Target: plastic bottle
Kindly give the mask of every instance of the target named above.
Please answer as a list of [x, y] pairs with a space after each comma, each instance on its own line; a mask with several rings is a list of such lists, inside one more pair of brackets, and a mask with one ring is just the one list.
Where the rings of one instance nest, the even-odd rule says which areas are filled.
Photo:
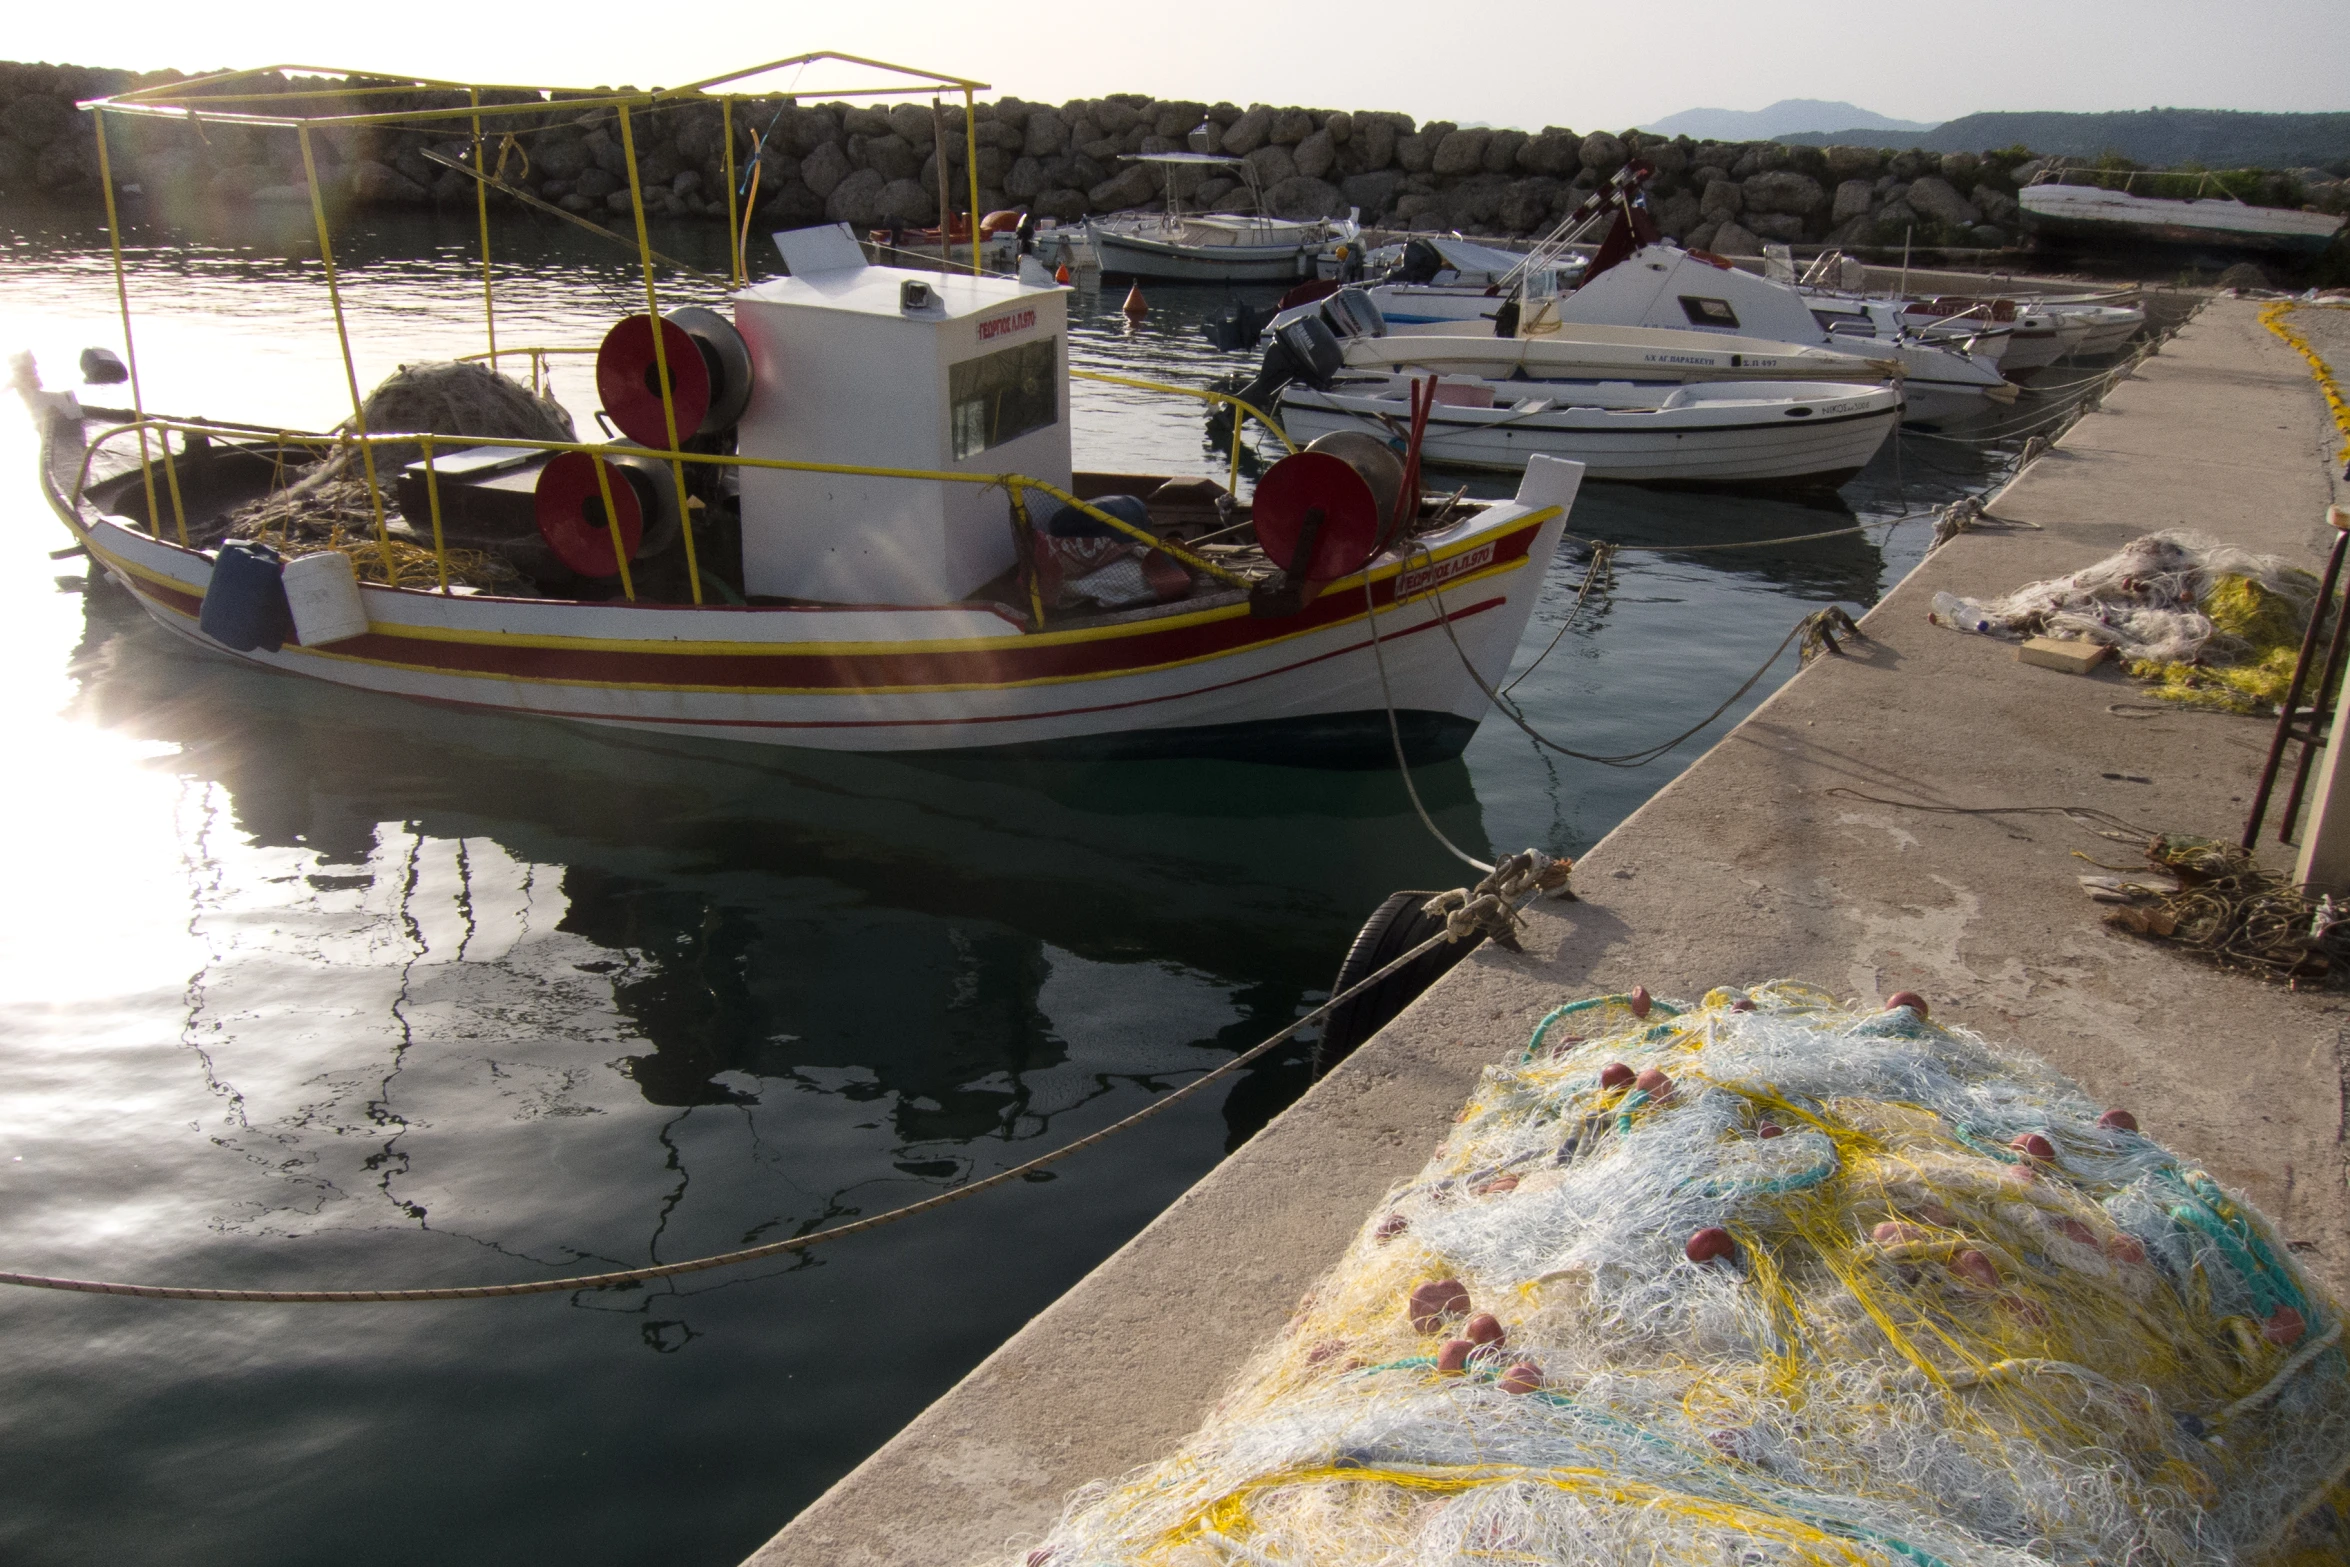
[[1995, 627], [1965, 600], [1948, 592], [1938, 592], [1933, 597], [1930, 618], [1933, 622], [1956, 630], [1988, 635], [1994, 633]]

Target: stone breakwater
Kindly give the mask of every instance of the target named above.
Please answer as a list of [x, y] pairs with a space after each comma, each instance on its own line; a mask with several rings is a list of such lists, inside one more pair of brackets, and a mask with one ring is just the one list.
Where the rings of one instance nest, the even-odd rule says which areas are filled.
[[[1052, 105], [999, 96], [973, 110], [981, 210], [1022, 208], [1063, 221], [1159, 203], [1165, 175], [1121, 155], [1187, 149], [1199, 127], [1208, 151], [1244, 158], [1269, 210], [1285, 217], [1339, 216], [1358, 208], [1365, 222], [1400, 229], [1524, 236], [1544, 231], [1633, 156], [1652, 164], [1651, 203], [1661, 229], [1691, 247], [1751, 255], [1767, 240], [1865, 246], [2001, 247], [2017, 236], [2015, 191], [2040, 165], [2027, 150], [1947, 153], [1706, 141], [1548, 126], [1535, 132], [1419, 122], [1401, 113], [1208, 103], [1119, 94]], [[774, 99], [736, 104], [733, 126], [738, 177], [758, 167], [757, 222], [771, 228], [839, 219], [858, 226], [935, 224], [942, 168], [956, 209], [969, 203], [962, 104], [873, 106]], [[164, 208], [307, 200], [295, 137], [197, 121], [110, 118], [108, 144], [115, 183]], [[74, 111], [75, 101], [178, 79], [72, 66], [0, 65], [0, 201], [95, 198], [98, 162], [91, 116]], [[567, 108], [559, 98], [531, 115], [494, 120], [488, 157], [512, 184], [581, 215], [607, 222], [629, 211], [625, 163], [612, 110]], [[465, 156], [461, 120], [444, 129], [328, 128], [313, 137], [323, 187], [336, 207], [472, 206], [475, 182], [425, 155]], [[655, 217], [714, 217], [726, 213], [726, 129], [715, 104], [689, 104], [632, 117], [647, 208]], [[1245, 200], [1242, 182], [1209, 169], [1177, 171], [1177, 194], [1199, 208]], [[458, 107], [463, 95], [421, 92], [364, 100], [368, 110]], [[251, 91], [317, 90], [333, 80], [268, 78]]]

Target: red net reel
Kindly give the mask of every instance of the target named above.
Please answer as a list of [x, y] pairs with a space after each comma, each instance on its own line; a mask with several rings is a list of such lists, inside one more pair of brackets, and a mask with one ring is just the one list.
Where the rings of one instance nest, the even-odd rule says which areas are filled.
[[[586, 452], [567, 452], [556, 455], [542, 470], [535, 489], [535, 516], [540, 533], [557, 558], [569, 569], [587, 577], [612, 577], [620, 572], [604, 507], [604, 487], [596, 474], [600, 460]], [[645, 512], [629, 472], [615, 464], [601, 462], [626, 559], [634, 559], [642, 540]]]
[[[628, 439], [657, 450], [669, 450], [670, 434], [665, 418], [650, 318], [641, 313], [624, 318], [609, 331], [598, 350], [596, 368], [598, 394], [605, 410]], [[710, 411], [714, 384], [709, 366], [695, 338], [673, 320], [662, 321], [662, 346], [672, 384], [677, 436], [682, 441], [699, 433]]]
[[1304, 581], [1325, 583], [1363, 568], [1374, 552], [1383, 527], [1378, 505], [1369, 485], [1351, 464], [1325, 452], [1305, 451], [1289, 455], [1266, 471], [1255, 489], [1253, 519], [1257, 539], [1274, 565], [1295, 574], [1298, 544], [1310, 511], [1319, 507], [1323, 518], [1314, 542], [1312, 559], [1303, 570]]

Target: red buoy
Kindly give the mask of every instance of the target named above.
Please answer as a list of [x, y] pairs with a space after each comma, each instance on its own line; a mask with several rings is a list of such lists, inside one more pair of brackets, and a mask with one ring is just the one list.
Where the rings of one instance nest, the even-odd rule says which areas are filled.
[[1122, 313], [1130, 322], [1139, 321], [1147, 314], [1148, 307], [1137, 281], [1130, 285], [1130, 291], [1122, 306]]
[[1464, 1337], [1474, 1345], [1481, 1347], [1503, 1344], [1506, 1340], [1506, 1332], [1495, 1316], [1489, 1313], [1479, 1313], [1469, 1319], [1462, 1329]]
[[1771, 1139], [1784, 1135], [1785, 1128], [1774, 1123], [1765, 1122], [1758, 1129], [1758, 1137], [1765, 1140]]
[[1685, 1243], [1685, 1254], [1690, 1262], [1702, 1264], [1721, 1258], [1733, 1258], [1736, 1253], [1736, 1242], [1727, 1230], [1715, 1225], [1696, 1230]]
[[2107, 1240], [2104, 1247], [2107, 1256], [2117, 1261], [2142, 1265], [2147, 1259], [2145, 1247], [2136, 1236], [2121, 1232]]
[[1374, 1239], [1380, 1243], [1384, 1243], [1405, 1232], [1409, 1226], [1408, 1220], [1404, 1215], [1392, 1213], [1383, 1218], [1375, 1228]]
[[1425, 1334], [1435, 1332], [1446, 1323], [1467, 1316], [1471, 1308], [1471, 1299], [1466, 1287], [1457, 1280], [1450, 1278], [1424, 1282], [1413, 1289], [1408, 1300], [1409, 1319], [1415, 1330]]
[[1630, 994], [1629, 1005], [1635, 1018], [1645, 1019], [1652, 1009], [1653, 999], [1645, 986], [1636, 986]]
[[2281, 1306], [2263, 1322], [2262, 1335], [2270, 1342], [2280, 1346], [2289, 1346], [2297, 1342], [2306, 1332], [2306, 1320], [2297, 1309], [2289, 1306]]
[[2023, 1133], [2011, 1140], [2010, 1146], [2035, 1159], [2046, 1162], [2055, 1160], [2056, 1151], [2049, 1139], [2039, 1133]]
[[1477, 1346], [1469, 1340], [1460, 1338], [1446, 1340], [1439, 1348], [1436, 1358], [1437, 1369], [1442, 1373], [1459, 1374], [1465, 1370], [1470, 1356]]
[[1929, 1016], [1929, 1007], [1924, 998], [1912, 991], [1900, 991], [1888, 998], [1884, 1009], [1889, 1010], [1906, 1007], [1914, 1011], [1922, 1021]]
[[1056, 266], [1054, 277], [1056, 283], [1064, 286], [1070, 284], [1071, 276], [1067, 265], [1064, 261]]
[[1877, 1244], [1890, 1247], [1924, 1239], [1923, 1233], [1914, 1226], [1898, 1221], [1884, 1221], [1872, 1228], [1871, 1237]]
[[2113, 1108], [2105, 1111], [2100, 1117], [2097, 1124], [2102, 1128], [2135, 1132], [2140, 1129], [2134, 1114], [2125, 1109]]
[[1511, 1366], [1499, 1380], [1498, 1385], [1503, 1392], [1518, 1395], [1528, 1394], [1539, 1390], [1543, 1384], [1543, 1376], [1539, 1367], [1529, 1362], [1521, 1362]]
[[1649, 1096], [1652, 1101], [1661, 1101], [1669, 1097], [1673, 1091], [1674, 1083], [1670, 1077], [1657, 1068], [1649, 1067], [1641, 1070], [1634, 1079], [1635, 1086]]
[[1731, 1004], [1731, 1011], [1738, 1013], [1752, 1012], [1756, 1009], [1756, 1003], [1749, 998], [1742, 997]]
[[1603, 1090], [1612, 1090], [1633, 1082], [1635, 1075], [1634, 1071], [1626, 1064], [1619, 1061], [1607, 1064], [1601, 1071], [1599, 1081]]

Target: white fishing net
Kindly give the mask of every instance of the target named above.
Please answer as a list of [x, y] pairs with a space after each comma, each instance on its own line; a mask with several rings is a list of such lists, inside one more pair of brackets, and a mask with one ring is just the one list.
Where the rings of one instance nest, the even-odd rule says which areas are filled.
[[1493, 1563], [1883, 1564], [1887, 1567], [2313, 1562], [2350, 1559], [2337, 1486], [2350, 1462], [2350, 1382], [2336, 1309], [2259, 1215], [2048, 1070], [1901, 1009], [1863, 1013], [1784, 983], [1710, 994], [1694, 1009], [1613, 996], [1557, 1009], [1514, 1065], [1490, 1068], [1456, 1126], [1415, 1181], [1393, 1193], [1201, 1430], [1166, 1462], [1080, 1493], [1027, 1563], [1039, 1567]]
[[2257, 555], [2194, 532], [2174, 530], [2142, 536], [2114, 554], [2069, 576], [2033, 583], [1999, 599], [1973, 600], [1950, 594], [1935, 595], [1934, 620], [1963, 631], [2090, 640], [2113, 647], [2125, 660], [2192, 664], [2211, 652], [2242, 653], [2241, 638], [2216, 626], [2209, 611], [2214, 591], [2234, 581], [2246, 581], [2287, 602], [2304, 617], [2317, 587], [2310, 574], [2273, 556]]

